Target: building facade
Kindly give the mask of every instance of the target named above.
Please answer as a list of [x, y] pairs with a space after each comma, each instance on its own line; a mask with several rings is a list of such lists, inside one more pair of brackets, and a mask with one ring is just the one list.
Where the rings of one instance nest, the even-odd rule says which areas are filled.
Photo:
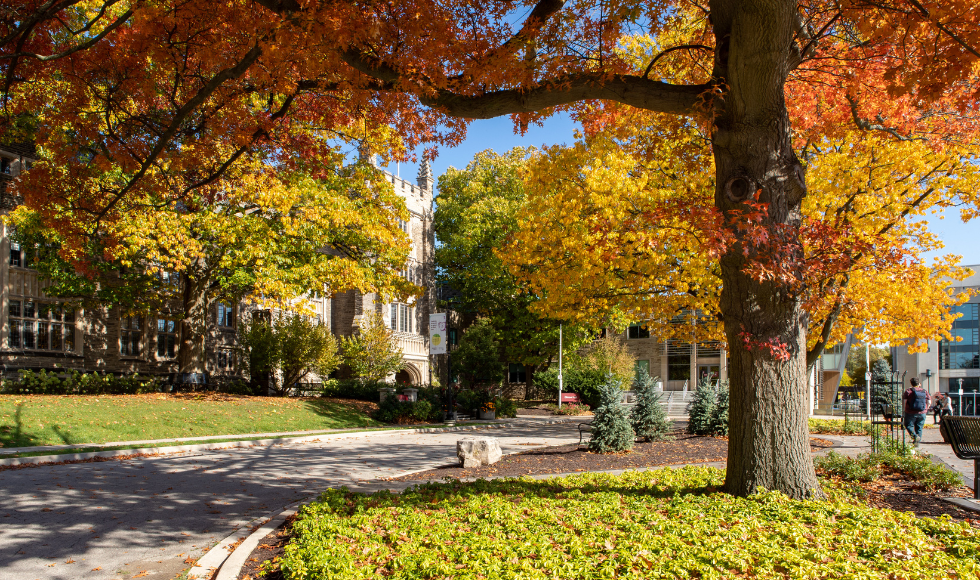
[[[963, 405], [966, 412], [968, 404], [973, 411], [967, 414], [977, 414], [978, 409], [974, 400], [980, 390], [980, 307], [980, 296], [973, 296], [970, 301], [953, 309], [953, 313], [961, 315], [953, 322], [951, 333], [954, 340], [928, 341], [926, 352], [910, 353], [906, 347], [892, 347], [893, 365], [896, 371], [905, 378], [906, 384], [911, 377], [918, 377], [921, 383], [931, 393], [950, 393], [955, 408], [960, 402], [958, 397], [961, 387], [966, 396]], [[951, 287], [955, 290], [973, 289], [980, 290], [980, 265], [967, 266], [974, 271], [974, 275], [962, 281], [951, 281]]]
[[[0, 368], [5, 377], [24, 369], [72, 370], [119, 374], [164, 375], [177, 372], [177, 355], [180, 344], [178, 312], [171, 308], [149, 315], [131, 316], [114, 307], [80, 307], [44, 293], [45, 284], [36, 271], [28, 268], [29, 254], [12, 241], [7, 224], [0, 224]], [[403, 275], [428, 290], [422, 298], [406, 303], [383, 303], [374, 295], [350, 291], [330, 297], [306, 297], [318, 317], [337, 337], [355, 334], [371, 312], [380, 312], [394, 334], [398, 347], [402, 350], [406, 366], [395, 380], [415, 384], [427, 383], [429, 368], [427, 322], [433, 298], [434, 277], [432, 216], [433, 178], [429, 164], [423, 161], [416, 183], [386, 173], [397, 193], [405, 199], [411, 217], [400, 225], [412, 240], [412, 251]], [[207, 316], [205, 337], [206, 369], [213, 377], [237, 377], [242, 373], [235, 354], [239, 324], [256, 308], [247, 302], [234, 303], [214, 303]], [[29, 163], [32, 150], [29, 146], [0, 145], [0, 215], [6, 215], [21, 202], [10, 191], [10, 184]]]

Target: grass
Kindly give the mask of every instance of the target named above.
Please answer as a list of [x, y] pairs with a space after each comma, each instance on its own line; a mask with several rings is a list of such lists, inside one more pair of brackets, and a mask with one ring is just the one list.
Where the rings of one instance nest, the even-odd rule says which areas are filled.
[[0, 395], [0, 444], [3, 448], [71, 444], [96, 444], [119, 441], [337, 429], [377, 427], [383, 425], [355, 405], [320, 399], [295, 399], [217, 395], [169, 395], [156, 393], [144, 395], [70, 396], [40, 395]]
[[417, 487], [400, 495], [381, 493], [368, 496], [343, 490], [329, 490], [299, 512], [291, 541], [278, 565], [286, 580], [409, 578], [500, 579], [699, 578], [704, 580], [736, 578], [859, 578], [863, 579], [976, 578], [980, 573], [980, 531], [946, 518], [920, 519], [908, 513], [870, 507], [839, 485], [827, 483], [827, 501], [795, 501], [773, 491], [741, 499], [717, 491], [724, 481], [723, 470], [689, 467], [617, 475], [587, 474], [546, 480], [512, 479], [466, 483], [448, 482]]

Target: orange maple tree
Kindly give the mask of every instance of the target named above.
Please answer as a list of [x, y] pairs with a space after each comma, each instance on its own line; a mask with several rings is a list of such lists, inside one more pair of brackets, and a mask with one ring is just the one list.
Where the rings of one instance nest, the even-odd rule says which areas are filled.
[[[615, 1], [501, 0], [327, 2], [311, 0], [220, 0], [204, 2], [129, 0], [8, 0], [0, 11], [0, 76], [8, 139], [16, 139], [16, 126], [40, 145], [39, 169], [57, 167], [72, 177], [54, 188], [43, 177], [51, 171], [30, 171], [17, 186], [26, 203], [42, 213], [53, 204], [71, 208], [74, 218], [57, 223], [67, 239], [89, 235], [164, 184], [174, 197], [213, 182], [240, 158], [261, 159], [278, 172], [300, 167], [315, 174], [318, 161], [332, 155], [331, 136], [363, 125], [395, 127], [410, 148], [420, 143], [451, 144], [462, 136], [466, 119], [513, 114], [518, 125], [541, 121], [556, 109], [570, 108], [586, 119], [594, 101], [602, 100], [700, 122], [710, 142], [715, 171], [714, 203], [726, 243], [718, 265], [723, 283], [719, 304], [730, 349], [731, 422], [726, 490], [743, 495], [764, 486], [801, 498], [821, 495], [809, 456], [805, 406], [806, 322], [800, 207], [808, 191], [793, 127], [821, 139], [849, 126], [902, 139], [926, 139], [937, 147], [971, 137], [975, 125], [980, 9], [973, 0], [710, 0], [705, 4], [680, 0]], [[688, 37], [664, 47], [645, 65], [636, 66], [620, 49], [625, 34], [668, 35], [688, 10], [701, 15]], [[676, 58], [687, 62], [683, 78], [661, 74], [662, 66]], [[117, 174], [89, 188], [91, 172]]]

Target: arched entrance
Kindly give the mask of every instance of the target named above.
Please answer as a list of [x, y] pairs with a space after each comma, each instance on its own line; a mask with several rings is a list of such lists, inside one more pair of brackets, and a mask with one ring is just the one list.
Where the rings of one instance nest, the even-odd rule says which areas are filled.
[[399, 385], [403, 385], [405, 384], [417, 386], [421, 384], [421, 374], [415, 366], [409, 363], [400, 371], [395, 376], [395, 383]]

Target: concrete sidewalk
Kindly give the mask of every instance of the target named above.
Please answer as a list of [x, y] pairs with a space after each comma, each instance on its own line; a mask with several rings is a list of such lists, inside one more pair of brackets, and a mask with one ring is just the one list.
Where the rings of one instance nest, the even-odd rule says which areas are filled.
[[153, 580], [171, 580], [215, 543], [249, 521], [296, 501], [309, 499], [326, 487], [351, 486], [456, 462], [455, 445], [458, 438], [477, 435], [496, 436], [505, 452], [526, 451], [530, 445], [557, 445], [578, 442], [577, 421], [546, 425], [538, 420], [515, 421], [509, 428], [479, 431], [426, 433], [382, 432], [327, 436], [319, 441], [103, 462], [35, 466], [0, 472], [0, 578], [16, 580], [104, 580], [137, 577]]

